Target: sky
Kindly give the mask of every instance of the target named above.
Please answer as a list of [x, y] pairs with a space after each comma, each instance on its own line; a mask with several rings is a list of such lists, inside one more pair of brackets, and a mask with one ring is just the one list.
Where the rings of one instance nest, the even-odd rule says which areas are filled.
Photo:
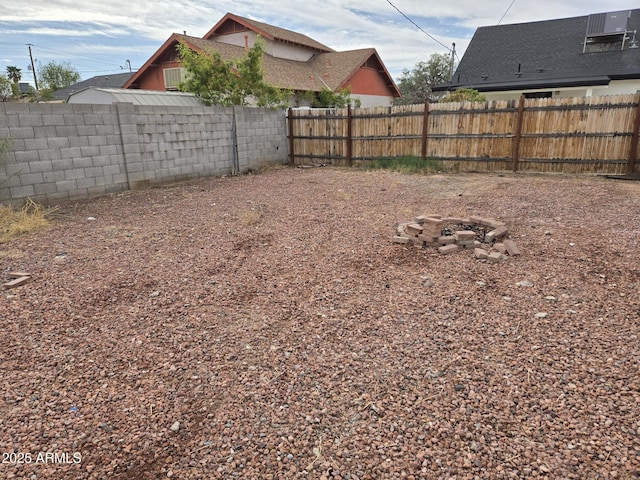
[[338, 51], [374, 47], [393, 78], [397, 80], [404, 70], [411, 71], [419, 61], [427, 61], [433, 53], [450, 54], [454, 42], [457, 61], [461, 58], [476, 29], [483, 26], [529, 22], [640, 8], [638, 0], [459, 0], [453, 1], [395, 0], [307, 0], [300, 2], [289, 0], [108, 0], [22, 0], [13, 7], [0, 9], [0, 74], [6, 74], [6, 66], [16, 66], [22, 70], [22, 81], [34, 82], [29, 53], [29, 45], [36, 69], [50, 62], [67, 63], [80, 73], [82, 79], [137, 70], [156, 52], [172, 33], [181, 33], [201, 37], [228, 12], [304, 34]]

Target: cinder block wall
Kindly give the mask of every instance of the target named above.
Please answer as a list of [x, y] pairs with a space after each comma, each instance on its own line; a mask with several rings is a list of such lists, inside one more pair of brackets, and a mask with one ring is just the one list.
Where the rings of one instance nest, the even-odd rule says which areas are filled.
[[283, 111], [247, 108], [136, 106], [129, 104], [99, 105], [67, 104], [32, 104], [0, 103], [0, 141], [8, 140], [8, 154], [0, 166], [0, 202], [20, 203], [28, 198], [47, 204], [206, 176], [214, 176], [242, 172], [271, 163], [287, 163], [286, 117]]

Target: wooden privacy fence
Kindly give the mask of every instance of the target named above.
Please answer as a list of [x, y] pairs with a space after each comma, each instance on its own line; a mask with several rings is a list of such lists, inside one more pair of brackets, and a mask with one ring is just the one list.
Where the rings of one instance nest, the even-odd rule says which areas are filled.
[[640, 94], [628, 95], [547, 99], [521, 99], [513, 101], [445, 103], [361, 109], [288, 109], [289, 157], [292, 164], [360, 165], [375, 159], [408, 156], [436, 159], [450, 169], [465, 171], [494, 171], [499, 170], [638, 175], [638, 137], [640, 125]]

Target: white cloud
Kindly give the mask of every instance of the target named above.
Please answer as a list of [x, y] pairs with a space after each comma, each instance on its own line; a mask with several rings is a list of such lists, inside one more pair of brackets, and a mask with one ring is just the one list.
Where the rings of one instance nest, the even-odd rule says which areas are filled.
[[[337, 50], [375, 47], [393, 75], [397, 76], [405, 68], [411, 69], [418, 61], [427, 60], [432, 53], [445, 53], [454, 41], [460, 58], [477, 27], [497, 24], [509, 6], [512, 0], [458, 0], [454, 2], [426, 2], [422, 0], [389, 0], [398, 8], [438, 41], [431, 39], [408, 21], [386, 0], [363, 2], [359, 0], [308, 0], [294, 4], [289, 0], [143, 0], [136, 2], [128, 0], [87, 0], [80, 2], [73, 0], [24, 0], [18, 8], [0, 12], [0, 28], [5, 56], [15, 59], [24, 53], [26, 43], [33, 43], [46, 48], [57, 49], [73, 61], [73, 55], [114, 54], [114, 63], [123, 61], [120, 57], [132, 58], [136, 55], [147, 59], [172, 33], [186, 31], [190, 35], [203, 36], [227, 11], [303, 33]], [[552, 19], [631, 8], [628, 0], [587, 0], [564, 2], [553, 0], [524, 1], [516, 0], [503, 20], [503, 24]], [[85, 39], [82, 45], [74, 45], [73, 39]], [[56, 39], [67, 41], [56, 45]]]

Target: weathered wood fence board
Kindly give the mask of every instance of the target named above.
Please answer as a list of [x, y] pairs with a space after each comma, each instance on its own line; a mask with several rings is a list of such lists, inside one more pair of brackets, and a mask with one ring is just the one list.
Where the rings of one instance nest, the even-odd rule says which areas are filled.
[[617, 174], [640, 174], [638, 163], [638, 130], [640, 126], [640, 94], [552, 99], [521, 99], [517, 101], [503, 101], [432, 104], [362, 109], [317, 109], [289, 110], [290, 159], [293, 164], [318, 163], [340, 165], [361, 164], [377, 158], [406, 156], [429, 157], [458, 170], [492, 171], [497, 170], [598, 173]]

